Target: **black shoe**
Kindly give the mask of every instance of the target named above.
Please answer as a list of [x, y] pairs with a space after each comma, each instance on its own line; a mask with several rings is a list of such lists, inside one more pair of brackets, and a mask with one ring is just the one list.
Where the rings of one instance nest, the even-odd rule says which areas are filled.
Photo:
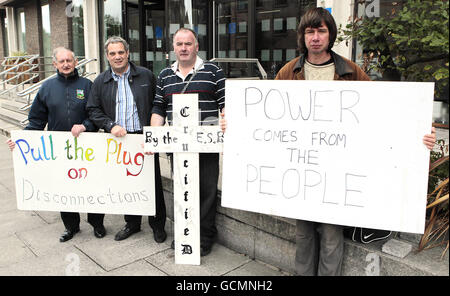
[[167, 237], [167, 235], [164, 229], [154, 229], [153, 231], [154, 239], [157, 243], [161, 243], [165, 241]]
[[104, 226], [102, 225], [103, 226], [95, 227], [94, 228], [94, 236], [98, 238], [103, 238], [106, 234], [106, 230]]
[[78, 229], [72, 230], [65, 229], [65, 230], [61, 236], [60, 235], [59, 241], [61, 242], [65, 242], [72, 239], [74, 235], [80, 231], [79, 227]]
[[140, 228], [135, 228], [133, 229], [128, 226], [126, 226], [116, 234], [114, 239], [117, 241], [123, 240], [127, 238], [133, 234], [139, 232], [140, 230]]
[[201, 257], [206, 256], [210, 253], [212, 249], [212, 245], [206, 246], [205, 245], [201, 246], [201, 248], [200, 253]]
[[175, 246], [174, 239], [171, 244], [171, 249], [175, 249]]

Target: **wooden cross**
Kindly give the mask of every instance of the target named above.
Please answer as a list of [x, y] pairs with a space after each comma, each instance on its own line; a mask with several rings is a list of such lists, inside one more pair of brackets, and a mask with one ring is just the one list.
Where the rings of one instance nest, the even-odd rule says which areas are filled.
[[199, 153], [215, 153], [223, 151], [223, 134], [219, 126], [199, 126], [198, 94], [175, 94], [172, 101], [173, 119], [173, 125], [158, 127], [150, 126], [144, 127], [145, 142], [144, 147], [145, 152], [173, 152], [174, 180], [174, 219], [175, 225], [174, 229], [175, 249], [175, 264], [183, 264], [200, 265], [200, 226]]

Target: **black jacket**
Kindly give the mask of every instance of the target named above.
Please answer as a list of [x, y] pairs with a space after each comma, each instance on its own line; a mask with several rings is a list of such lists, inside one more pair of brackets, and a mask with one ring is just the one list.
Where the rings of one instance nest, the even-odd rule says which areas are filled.
[[86, 110], [86, 105], [92, 84], [90, 80], [79, 76], [76, 68], [74, 73], [67, 78], [58, 72], [56, 77], [43, 83], [34, 100], [28, 116], [29, 123], [24, 130], [43, 130], [48, 122], [48, 131], [71, 131], [73, 124], [82, 124], [86, 127], [87, 131], [97, 131], [96, 127], [88, 118], [88, 114]]
[[[116, 104], [117, 82], [113, 79], [110, 68], [108, 70], [100, 74], [94, 81], [87, 105], [89, 117], [98, 128], [102, 128], [107, 132], [111, 132], [112, 127], [116, 125]], [[137, 66], [130, 62], [130, 67], [129, 84], [135, 101], [140, 123], [142, 127], [150, 125], [151, 112], [153, 105], [153, 101], [155, 94], [156, 81], [155, 77], [151, 71], [143, 67]]]

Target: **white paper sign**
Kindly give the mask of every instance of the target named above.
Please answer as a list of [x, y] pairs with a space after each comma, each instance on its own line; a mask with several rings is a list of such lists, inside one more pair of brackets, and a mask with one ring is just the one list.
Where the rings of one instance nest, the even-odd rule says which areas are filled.
[[82, 133], [78, 138], [74, 138], [69, 132], [24, 131], [11, 131], [11, 136], [16, 145], [13, 151], [13, 158], [18, 208], [22, 210], [55, 211], [145, 215], [154, 216], [155, 212], [154, 161], [153, 156], [144, 156], [142, 149], [142, 135], [127, 135], [122, 138], [116, 138], [110, 134], [96, 133]]
[[176, 126], [150, 127], [144, 127], [144, 133], [145, 139], [144, 150], [152, 152], [215, 152], [223, 150], [223, 140], [224, 136], [222, 130], [217, 126], [193, 126], [195, 125], [185, 126], [180, 125]]
[[423, 233], [424, 229], [429, 159], [429, 152], [422, 142], [423, 135], [430, 133], [434, 83], [329, 81], [228, 81], [226, 83], [226, 115], [228, 126], [225, 134], [222, 197], [222, 206], [298, 219], [328, 223], [416, 233]]
[[[175, 264], [187, 264], [200, 265], [200, 222], [199, 157], [198, 153], [187, 153], [174, 153], [174, 214], [175, 260]], [[198, 94], [177, 94], [173, 96], [173, 125], [194, 126], [198, 125]], [[189, 139], [185, 144], [190, 143]]]

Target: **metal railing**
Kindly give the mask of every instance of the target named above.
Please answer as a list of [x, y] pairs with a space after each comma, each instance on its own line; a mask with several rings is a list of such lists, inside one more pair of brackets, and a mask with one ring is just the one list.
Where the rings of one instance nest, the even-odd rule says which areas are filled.
[[[214, 58], [210, 60], [211, 62], [224, 63], [253, 63], [257, 66], [260, 73], [261, 73], [262, 79], [267, 79], [267, 74], [257, 58]], [[258, 77], [245, 77], [241, 78], [238, 79], [251, 79], [260, 78]]]
[[[29, 55], [27, 56], [5, 57], [1, 64], [3, 68], [8, 68], [0, 73], [0, 77], [2, 80], [0, 83], [4, 90], [0, 92], [0, 96], [15, 89], [27, 83], [32, 81], [39, 76], [39, 75], [35, 69], [39, 67], [39, 63], [34, 63], [39, 57], [39, 55]], [[7, 86], [9, 82], [14, 82], [13, 86], [8, 88]], [[24, 67], [29, 67], [24, 72], [19, 70]], [[7, 77], [9, 76], [13, 76], [5, 80], [3, 80], [3, 77]], [[13, 63], [10, 62], [13, 61]]]

